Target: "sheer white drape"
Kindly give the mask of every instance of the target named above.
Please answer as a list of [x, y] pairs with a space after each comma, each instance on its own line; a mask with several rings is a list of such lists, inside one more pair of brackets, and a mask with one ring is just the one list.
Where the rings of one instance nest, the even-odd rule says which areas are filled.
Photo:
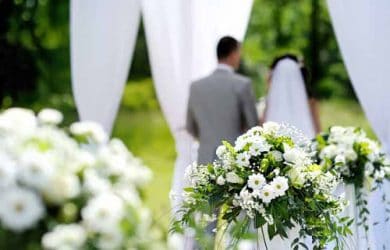
[[103, 125], [106, 131], [110, 133], [115, 119], [123, 91], [130, 65], [139, 25], [140, 15], [140, 6], [138, 0], [118, 0], [114, 1], [100, 0], [71, 0], [71, 52], [72, 86], [79, 115], [81, 120], [90, 120], [95, 121]]
[[[176, 141], [176, 148], [178, 155], [176, 160], [172, 191], [177, 194], [181, 192], [184, 184], [183, 180], [185, 168], [194, 160], [192, 147], [194, 142], [185, 130], [185, 119], [189, 87], [193, 80], [209, 74], [216, 66], [216, 45], [219, 38], [226, 34], [230, 34], [239, 39], [243, 39], [248, 21], [252, 4], [252, 0], [239, 1], [235, 0], [220, 0], [216, 1], [200, 0], [190, 0], [186, 1], [176, 0], [143, 0], [142, 9], [152, 71], [158, 97], [162, 108]], [[178, 203], [174, 202], [174, 206]]]
[[[390, 88], [389, 79], [390, 65], [389, 61], [390, 55], [390, 1], [386, 0], [328, 0], [328, 4], [333, 25], [341, 52], [356, 93], [368, 119], [387, 152], [390, 153], [390, 111], [390, 103], [389, 98]], [[390, 230], [389, 223], [384, 223], [386, 216], [385, 205], [382, 199], [383, 193], [390, 197], [390, 188], [389, 183], [385, 183], [384, 187], [371, 195], [369, 203], [372, 222], [381, 222], [373, 228], [373, 234], [375, 238], [375, 245], [373, 249], [377, 249], [390, 248]]]

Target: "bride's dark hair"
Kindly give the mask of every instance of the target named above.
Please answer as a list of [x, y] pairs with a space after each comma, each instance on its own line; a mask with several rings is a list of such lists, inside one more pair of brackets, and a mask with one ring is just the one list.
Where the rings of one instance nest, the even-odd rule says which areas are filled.
[[294, 61], [299, 64], [300, 68], [302, 74], [306, 89], [306, 91], [309, 97], [313, 97], [314, 96], [312, 88], [310, 82], [310, 75], [309, 71], [305, 65], [304, 65], [302, 60], [299, 59], [296, 55], [291, 53], [287, 53], [287, 54], [282, 55], [275, 58], [270, 66], [271, 70], [274, 70], [279, 61], [283, 60], [284, 59], [290, 59]]

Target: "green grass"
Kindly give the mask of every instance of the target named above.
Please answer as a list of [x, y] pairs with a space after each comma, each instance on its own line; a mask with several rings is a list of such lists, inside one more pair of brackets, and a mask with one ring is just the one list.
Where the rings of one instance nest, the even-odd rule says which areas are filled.
[[359, 103], [350, 100], [346, 100], [332, 99], [333, 100], [324, 101], [320, 102], [320, 118], [321, 122], [322, 130], [324, 130], [328, 128], [332, 125], [351, 126], [360, 127], [364, 129], [370, 137], [376, 138], [373, 132], [371, 127], [364, 114]]
[[[123, 140], [133, 153], [144, 160], [145, 164], [151, 168], [154, 174], [154, 179], [145, 191], [146, 203], [153, 211], [155, 216], [164, 227], [168, 226], [170, 208], [168, 196], [171, 184], [175, 157], [174, 141], [166, 122], [160, 110], [141, 111], [132, 111], [122, 106], [115, 124], [113, 135]], [[327, 100], [320, 103], [321, 122], [324, 130], [331, 125], [350, 125], [362, 127], [373, 137], [373, 133], [358, 103], [353, 101], [337, 100]]]

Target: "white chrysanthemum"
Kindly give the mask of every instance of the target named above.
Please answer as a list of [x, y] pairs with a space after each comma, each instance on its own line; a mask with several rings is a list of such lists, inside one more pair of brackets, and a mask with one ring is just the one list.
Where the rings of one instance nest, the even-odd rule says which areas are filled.
[[275, 192], [274, 188], [270, 185], [266, 185], [260, 190], [259, 197], [263, 202], [267, 204], [271, 202], [276, 196], [275, 197]]
[[77, 224], [70, 224], [66, 225], [59, 225], [55, 227], [52, 231], [45, 234], [42, 239], [42, 246], [46, 249], [51, 250], [72, 249], [76, 250], [78, 249], [82, 249], [85, 243], [87, 238], [87, 234], [84, 228]]
[[13, 231], [20, 232], [25, 230], [30, 229], [35, 226], [38, 221], [44, 216], [45, 209], [42, 201], [38, 195], [32, 191], [24, 188], [16, 187], [11, 188], [3, 191], [0, 195], [1, 204], [0, 209], [0, 218], [4, 227], [9, 229]]
[[143, 187], [150, 182], [150, 181], [153, 177], [153, 172], [148, 168], [144, 167], [144, 165], [142, 165], [138, 159], [135, 159], [130, 165], [124, 172], [123, 175], [124, 179], [128, 181], [138, 187]]
[[19, 177], [22, 183], [31, 187], [41, 190], [47, 187], [49, 179], [54, 173], [54, 167], [51, 161], [52, 158], [47, 154], [40, 153], [35, 151], [26, 151], [22, 156], [20, 162], [20, 171]]
[[110, 190], [111, 186], [110, 182], [107, 178], [103, 178], [100, 176], [98, 174], [94, 169], [87, 169], [84, 173], [84, 182], [83, 180], [84, 187], [86, 191], [92, 194], [97, 194], [106, 192]]
[[73, 123], [70, 127], [70, 131], [73, 135], [80, 136], [84, 136], [90, 139], [94, 142], [99, 143], [103, 143], [107, 142], [108, 138], [107, 134], [106, 133], [102, 127], [97, 123], [89, 121], [85, 121], [83, 122], [79, 122]]
[[37, 120], [34, 114], [31, 110], [20, 108], [10, 108], [3, 112], [0, 116], [0, 131], [9, 132], [15, 132], [21, 134], [28, 134], [32, 132], [36, 128], [37, 124]]
[[251, 202], [253, 201], [253, 197], [252, 193], [251, 193], [245, 188], [241, 190], [239, 195], [241, 202], [245, 204], [246, 203]]
[[12, 160], [6, 155], [2, 153], [0, 153], [0, 189], [8, 187], [15, 184], [16, 182], [17, 170], [15, 162]]
[[236, 174], [237, 173], [232, 172], [228, 172], [226, 175], [226, 181], [229, 183], [237, 184], [241, 184], [243, 183], [243, 179]]
[[243, 167], [248, 167], [250, 162], [249, 159], [250, 161], [250, 156], [247, 152], [243, 152], [243, 153], [238, 154], [236, 158], [236, 162], [238, 166]]
[[288, 179], [284, 177], [280, 176], [274, 178], [270, 185], [272, 186], [275, 193], [275, 196], [280, 197], [278, 196], [282, 196], [285, 194], [289, 187], [288, 184]]
[[248, 187], [254, 189], [252, 190], [261, 189], [266, 183], [266, 181], [263, 175], [261, 174], [252, 174], [248, 179]]
[[244, 136], [240, 136], [236, 139], [234, 147], [235, 151], [241, 151], [248, 143], [248, 142], [245, 138]]
[[89, 200], [87, 206], [82, 209], [81, 213], [83, 222], [88, 230], [95, 232], [106, 232], [111, 230], [119, 226], [119, 223], [123, 218], [125, 212], [124, 207], [123, 201], [117, 196], [113, 194], [109, 193], [101, 194]]
[[51, 109], [47, 108], [42, 110], [38, 113], [38, 121], [43, 124], [49, 124], [56, 125], [60, 124], [63, 120], [63, 114], [57, 110], [55, 109]]
[[123, 242], [123, 235], [119, 228], [114, 228], [112, 229], [104, 232], [99, 235], [97, 243], [98, 249], [107, 250], [120, 249], [121, 246]]
[[56, 204], [60, 204], [66, 201], [66, 200], [74, 198], [80, 194], [81, 189], [80, 182], [77, 176], [72, 174], [58, 173], [50, 178], [48, 187], [43, 191], [46, 199], [48, 202]]
[[185, 174], [185, 178], [189, 183], [193, 187], [201, 185], [207, 185], [209, 182], [210, 178], [210, 174], [207, 167], [203, 165], [198, 165], [195, 161], [193, 164], [189, 165], [186, 169]]
[[221, 145], [217, 148], [216, 152], [216, 156], [220, 159], [224, 158], [224, 156], [227, 152], [227, 150], [226, 146], [222, 145]]
[[140, 206], [142, 202], [138, 192], [135, 188], [127, 184], [128, 185], [123, 184], [125, 185], [119, 185], [115, 187], [114, 188], [114, 192], [120, 197], [128, 204], [129, 204], [134, 207], [138, 207]]
[[264, 139], [260, 139], [255, 142], [253, 142], [249, 149], [249, 151], [250, 155], [255, 156], [261, 154], [262, 152], [266, 152], [270, 150], [271, 146], [271, 145], [268, 144]]

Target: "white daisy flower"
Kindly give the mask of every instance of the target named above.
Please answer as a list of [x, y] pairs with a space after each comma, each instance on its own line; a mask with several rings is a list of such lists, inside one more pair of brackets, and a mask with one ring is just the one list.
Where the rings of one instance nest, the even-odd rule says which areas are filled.
[[72, 249], [82, 249], [85, 243], [87, 238], [87, 234], [85, 230], [81, 225], [75, 224], [69, 224], [67, 225], [59, 225], [55, 227], [52, 231], [45, 234], [42, 239], [42, 244], [44, 248], [49, 250]]
[[275, 192], [274, 188], [270, 185], [266, 185], [260, 190], [259, 197], [263, 202], [267, 204], [271, 202], [275, 197]]
[[261, 174], [254, 174], [250, 176], [249, 175], [248, 182], [248, 187], [254, 190], [261, 189], [266, 183], [266, 181], [263, 175]]
[[272, 186], [275, 193], [275, 196], [280, 197], [278, 196], [283, 196], [288, 189], [289, 188], [288, 183], [288, 179], [284, 177], [280, 176], [274, 178], [270, 185]]
[[40, 219], [44, 216], [45, 210], [43, 203], [41, 199], [37, 194], [30, 190], [24, 188], [18, 187], [13, 187], [3, 191], [0, 195], [1, 204], [0, 209], [0, 218], [4, 227], [16, 232], [20, 232], [25, 230], [30, 229], [36, 225]]
[[248, 167], [250, 162], [249, 163], [250, 157], [250, 156], [247, 152], [243, 152], [243, 153], [238, 154], [236, 158], [236, 162], [238, 166], [243, 167]]

